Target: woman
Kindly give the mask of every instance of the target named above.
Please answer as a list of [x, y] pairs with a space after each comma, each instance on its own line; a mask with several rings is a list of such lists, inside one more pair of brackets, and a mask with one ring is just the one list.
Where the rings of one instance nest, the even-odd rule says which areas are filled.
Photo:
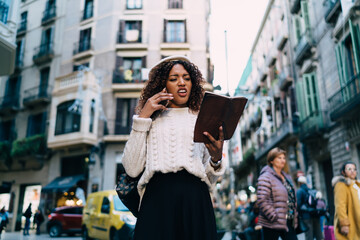
[[267, 154], [267, 163], [269, 164], [262, 169], [258, 180], [257, 191], [257, 201], [260, 211], [258, 224], [262, 226], [265, 239], [270, 240], [276, 240], [280, 237], [284, 240], [292, 240], [297, 239], [295, 230], [297, 223], [296, 199], [294, 186], [290, 177], [283, 171], [286, 164], [286, 152], [279, 148], [274, 148]]
[[360, 239], [360, 181], [357, 180], [357, 170], [356, 166], [354, 162], [349, 161], [343, 164], [340, 170], [341, 175], [333, 178], [332, 183], [334, 188], [335, 202], [335, 212], [334, 221], [335, 235], [336, 239], [341, 240], [349, 239], [350, 240], [356, 239]]
[[137, 108], [138, 114], [133, 117], [132, 130], [124, 151], [123, 164], [128, 176], [136, 177], [142, 174], [138, 184], [138, 189], [140, 196], [139, 214], [135, 230], [134, 239], [167, 239], [216, 239], [216, 225], [209, 190], [224, 172], [225, 168], [222, 162], [223, 136], [222, 128], [219, 129], [219, 140], [214, 139], [209, 133], [205, 132], [211, 143], [207, 144], [193, 142], [193, 132], [203, 93], [202, 83], [203, 79], [200, 70], [184, 56], [173, 56], [164, 59], [154, 66], [149, 73], [149, 79], [142, 92]]

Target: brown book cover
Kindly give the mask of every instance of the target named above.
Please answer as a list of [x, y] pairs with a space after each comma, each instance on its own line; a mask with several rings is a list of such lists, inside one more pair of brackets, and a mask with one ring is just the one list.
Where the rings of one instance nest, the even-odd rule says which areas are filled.
[[209, 143], [208, 138], [202, 133], [206, 131], [210, 133], [214, 138], [218, 140], [219, 136], [219, 127], [223, 126], [224, 135], [224, 139], [228, 140], [232, 137], [248, 100], [247, 98], [243, 97], [230, 97], [216, 94], [209, 92], [205, 92], [205, 93], [195, 125], [194, 136], [194, 142], [200, 142]]

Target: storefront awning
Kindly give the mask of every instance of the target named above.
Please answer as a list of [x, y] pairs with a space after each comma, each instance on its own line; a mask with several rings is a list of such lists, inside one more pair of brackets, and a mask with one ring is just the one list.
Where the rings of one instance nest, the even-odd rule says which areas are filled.
[[85, 179], [84, 176], [85, 175], [73, 175], [75, 176], [58, 177], [56, 178], [51, 182], [49, 184], [42, 188], [42, 192], [60, 192], [69, 190], [72, 187], [76, 185], [78, 181]]

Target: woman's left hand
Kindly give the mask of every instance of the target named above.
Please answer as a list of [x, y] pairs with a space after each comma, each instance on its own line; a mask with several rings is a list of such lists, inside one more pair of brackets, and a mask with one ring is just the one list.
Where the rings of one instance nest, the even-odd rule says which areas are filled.
[[205, 144], [209, 152], [213, 162], [216, 162], [221, 160], [222, 159], [222, 155], [224, 139], [224, 135], [222, 126], [220, 126], [219, 129], [219, 140], [216, 140], [210, 133], [206, 132], [202, 133], [206, 136], [207, 136], [210, 141], [210, 143]]

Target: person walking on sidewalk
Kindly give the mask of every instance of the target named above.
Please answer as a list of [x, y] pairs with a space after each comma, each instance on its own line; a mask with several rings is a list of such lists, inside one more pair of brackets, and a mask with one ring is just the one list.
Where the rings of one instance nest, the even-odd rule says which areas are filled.
[[219, 176], [223, 175], [225, 169], [222, 157], [224, 135], [221, 126], [219, 130], [219, 139], [215, 139], [208, 132], [204, 132], [211, 143], [193, 143], [194, 128], [204, 91], [202, 85], [204, 81], [202, 75], [197, 66], [184, 56], [171, 56], [160, 61], [150, 70], [149, 79], [141, 94], [138, 106], [138, 114], [133, 117], [132, 131], [126, 144], [122, 161], [127, 174], [131, 177], [141, 176], [137, 186], [140, 197], [140, 206], [134, 236], [134, 240], [170, 240], [181, 239], [194, 240], [199, 239], [216, 240], [217, 236], [215, 218], [209, 191], [215, 184]]
[[309, 189], [307, 184], [307, 180], [305, 176], [300, 176], [297, 181], [300, 185], [300, 187], [297, 191], [297, 203], [298, 211], [300, 215], [306, 224], [309, 228], [305, 233], [305, 238], [313, 240], [314, 238], [317, 240], [322, 240], [323, 238], [322, 229], [321, 231], [320, 215], [315, 214], [317, 213], [316, 207], [316, 205], [314, 209], [311, 209], [308, 203], [309, 199], [310, 189]]
[[296, 198], [294, 186], [290, 176], [283, 171], [286, 164], [286, 152], [277, 147], [270, 150], [267, 156], [267, 161], [268, 165], [261, 170], [257, 185], [257, 201], [260, 211], [258, 222], [258, 224], [262, 226], [263, 236], [268, 240], [278, 240], [280, 236], [284, 240], [297, 240], [295, 229], [297, 225], [297, 221]]
[[26, 218], [25, 223], [25, 224], [23, 232], [24, 237], [25, 235], [29, 235], [30, 223], [30, 219], [32, 215], [32, 211], [31, 208], [32, 204], [30, 203], [28, 207], [24, 213], [23, 214], [24, 217]]
[[36, 225], [36, 234], [39, 235], [40, 235], [40, 229], [41, 225], [44, 221], [44, 217], [40, 209], [37, 209], [37, 210], [34, 216], [34, 222]]
[[8, 223], [9, 222], [7, 210], [6, 212], [5, 207], [3, 207], [0, 211], [0, 240], [1, 238], [2, 231], [6, 228], [6, 226]]
[[334, 227], [335, 232], [335, 236], [337, 240], [351, 240], [360, 239], [360, 182], [357, 178], [357, 168], [354, 162], [349, 161], [343, 164], [340, 170], [341, 175], [337, 176], [332, 179], [332, 184], [334, 188], [335, 204]]

